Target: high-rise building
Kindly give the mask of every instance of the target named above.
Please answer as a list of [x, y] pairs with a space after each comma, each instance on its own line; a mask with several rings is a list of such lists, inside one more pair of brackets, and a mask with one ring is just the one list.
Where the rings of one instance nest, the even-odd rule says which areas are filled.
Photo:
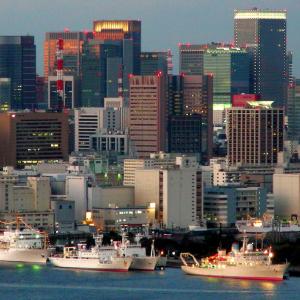
[[202, 132], [201, 136], [202, 152], [201, 160], [206, 163], [212, 155], [212, 151], [213, 123], [213, 77], [209, 75], [202, 76], [200, 75], [183, 75], [183, 114], [187, 115], [200, 114], [202, 119]]
[[[79, 85], [78, 78], [70, 75], [68, 76], [64, 75], [63, 78], [63, 86], [64, 90], [63, 97], [63, 108], [70, 109], [74, 109], [72, 108], [78, 107], [79, 97], [80, 93], [78, 89]], [[57, 88], [57, 80], [56, 76], [49, 76], [48, 79], [48, 108], [51, 109], [59, 109], [60, 107], [60, 96], [58, 95]]]
[[0, 113], [0, 163], [1, 167], [6, 166], [22, 167], [25, 165], [30, 165], [45, 161], [54, 162], [60, 160], [66, 160], [68, 157], [68, 118], [67, 114], [63, 113], [33, 112], [28, 112], [12, 112]]
[[154, 76], [131, 76], [130, 81], [130, 91], [129, 108], [130, 112], [129, 123], [129, 129], [132, 151], [139, 157], [148, 157], [150, 153], [164, 151], [166, 139], [165, 137], [166, 131], [166, 104], [165, 77], [159, 74]]
[[227, 157], [229, 165], [267, 165], [271, 166], [276, 164], [278, 152], [283, 151], [283, 139], [284, 117], [284, 112], [283, 108], [271, 108], [272, 101], [248, 101], [249, 106], [244, 108], [236, 107], [230, 108], [226, 110], [226, 125], [227, 147]]
[[11, 79], [9, 78], [0, 78], [0, 111], [6, 111], [10, 109], [12, 107], [10, 106], [11, 100]]
[[37, 108], [42, 108], [46, 109], [47, 105], [46, 100], [46, 85], [44, 77], [37, 75], [36, 78], [36, 98]]
[[205, 51], [205, 45], [187, 44], [179, 44], [179, 68], [180, 74], [193, 75], [203, 75], [203, 55]]
[[286, 41], [287, 37], [286, 26], [286, 10], [260, 10], [256, 8], [248, 10], [235, 10], [234, 15], [234, 38], [235, 46], [240, 47], [247, 47], [248, 51], [251, 55], [251, 83], [252, 89], [250, 92], [261, 95], [262, 99], [266, 99], [274, 101], [274, 106], [281, 107], [286, 104], [287, 72], [287, 58]]
[[56, 52], [56, 45], [59, 38], [63, 39], [64, 43], [63, 56], [64, 54], [64, 70], [63, 68], [64, 75], [71, 75], [81, 77], [81, 60], [82, 48], [83, 42], [87, 39], [92, 37], [92, 33], [74, 32], [67, 32], [47, 32], [45, 36], [44, 47], [44, 72], [45, 82], [47, 82], [49, 76], [55, 76], [57, 67]]
[[[126, 43], [124, 48], [128, 47], [132, 47], [131, 55], [133, 60], [133, 70], [128, 72], [136, 75], [140, 75], [140, 63], [141, 41], [141, 21], [135, 20], [98, 20], [93, 22], [94, 39], [103, 41], [112, 40], [116, 41], [117, 40], [121, 41], [126, 40], [129, 42], [131, 41], [133, 43]], [[123, 72], [127, 73], [127, 69]], [[126, 64], [124, 61], [124, 67]]]
[[192, 154], [198, 156], [198, 160], [200, 160], [202, 155], [202, 141], [201, 137], [202, 133], [202, 118], [201, 114], [195, 114], [191, 115], [171, 116], [169, 120], [168, 129], [168, 151], [173, 153]]
[[288, 91], [287, 110], [288, 124], [288, 128], [287, 133], [288, 139], [300, 141], [300, 79], [296, 79], [294, 78], [291, 84], [289, 82]]
[[99, 132], [104, 129], [112, 132], [119, 131], [123, 131], [127, 128], [128, 108], [123, 106], [123, 98], [106, 98], [105, 101], [105, 107], [84, 107], [75, 110], [75, 115], [74, 119], [75, 125], [75, 151], [90, 151], [92, 148], [91, 141], [91, 137]]
[[152, 52], [141, 52], [141, 57], [140, 55], [141, 63], [141, 75], [154, 75], [160, 72], [165, 75], [168, 73], [168, 52], [159, 52], [156, 51]]
[[13, 109], [34, 108], [36, 103], [36, 48], [33, 36], [0, 36], [0, 78], [9, 78], [11, 90], [10, 95], [10, 100], [8, 106]]
[[209, 47], [205, 52], [203, 56], [203, 71], [205, 75], [211, 74], [213, 77], [213, 100], [214, 110], [219, 110], [231, 106], [231, 99], [234, 94], [249, 93], [249, 82], [250, 64], [249, 55], [245, 49], [226, 47]]
[[180, 115], [183, 115], [183, 108], [184, 104], [183, 103], [183, 75], [169, 75], [168, 78], [168, 112], [167, 110], [168, 116]]
[[[86, 107], [104, 107], [104, 99], [107, 95], [107, 91], [111, 95], [118, 92], [118, 74], [119, 64], [123, 54], [123, 43], [119, 41], [112, 41], [90, 40], [83, 43], [82, 60], [82, 83], [81, 102], [81, 106]], [[115, 92], [113, 92], [113, 87], [115, 87]]]

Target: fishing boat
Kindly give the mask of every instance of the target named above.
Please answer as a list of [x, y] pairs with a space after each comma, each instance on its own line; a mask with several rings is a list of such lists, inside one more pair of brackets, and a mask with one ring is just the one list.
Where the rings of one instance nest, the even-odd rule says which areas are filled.
[[[4, 231], [2, 235], [0, 235], [0, 261], [7, 262], [16, 262], [35, 263], [42, 264], [46, 263], [48, 253], [47, 250], [47, 234], [38, 230], [32, 228], [23, 222], [22, 218], [17, 218], [17, 221], [9, 224], [12, 225], [12, 223], [17, 223], [15, 231], [10, 229]], [[19, 229], [19, 224], [20, 222], [24, 223], [27, 227], [23, 230]]]
[[96, 246], [91, 249], [87, 249], [85, 244], [79, 244], [76, 246], [64, 247], [63, 257], [57, 256], [50, 256], [49, 261], [53, 266], [61, 268], [81, 269], [90, 270], [104, 271], [119, 272], [127, 272], [132, 262], [132, 257], [126, 255], [126, 248], [120, 247], [116, 249], [111, 247], [103, 247], [101, 238], [95, 239]]
[[191, 253], [181, 253], [180, 257], [183, 263], [181, 268], [186, 274], [210, 277], [230, 278], [239, 279], [257, 280], [278, 281], [282, 281], [286, 276], [289, 263], [279, 264], [273, 264], [272, 259], [274, 255], [270, 248], [263, 251], [253, 250], [253, 244], [246, 244], [246, 240], [244, 237], [243, 246], [239, 251], [238, 244], [234, 244], [230, 253], [226, 254], [226, 251], [220, 250], [216, 255], [202, 259], [199, 262]]

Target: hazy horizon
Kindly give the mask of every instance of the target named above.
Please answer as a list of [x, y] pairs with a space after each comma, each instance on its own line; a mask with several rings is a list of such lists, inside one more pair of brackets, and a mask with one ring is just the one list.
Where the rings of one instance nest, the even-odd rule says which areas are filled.
[[88, 0], [84, 2], [80, 0], [32, 0], [1, 0], [0, 23], [0, 35], [34, 35], [37, 47], [37, 71], [41, 76], [43, 72], [43, 43], [45, 32], [62, 31], [67, 27], [72, 31], [78, 31], [86, 29], [92, 29], [93, 20], [100, 19], [138, 19], [142, 21], [142, 50], [146, 51], [171, 49], [174, 56], [175, 73], [178, 69], [178, 56], [177, 45], [182, 42], [197, 43], [204, 43], [214, 41], [233, 41], [233, 9], [249, 8], [253, 7], [275, 9], [286, 9], [288, 13], [288, 50], [294, 51], [294, 74], [300, 77], [300, 54], [297, 53], [300, 48], [300, 38], [296, 31], [297, 27], [298, 14], [300, 10], [300, 1], [290, 0], [210, 0], [152, 0], [148, 1], [140, 0]]

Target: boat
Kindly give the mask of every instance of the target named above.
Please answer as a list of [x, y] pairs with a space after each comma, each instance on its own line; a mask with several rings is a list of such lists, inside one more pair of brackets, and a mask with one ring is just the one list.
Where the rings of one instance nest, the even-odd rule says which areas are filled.
[[238, 279], [256, 280], [277, 281], [282, 281], [286, 276], [289, 263], [279, 264], [273, 264], [272, 259], [274, 255], [270, 247], [264, 251], [253, 250], [253, 244], [246, 245], [246, 239], [244, 239], [243, 246], [239, 251], [238, 244], [234, 244], [230, 253], [226, 254], [226, 251], [220, 250], [216, 255], [202, 259], [199, 262], [191, 253], [181, 253], [180, 257], [183, 263], [181, 267], [182, 271], [190, 275], [195, 275], [209, 277], [229, 278]]
[[119, 272], [127, 272], [132, 262], [132, 258], [126, 255], [126, 249], [121, 248], [115, 249], [111, 247], [101, 247], [102, 242], [101, 237], [95, 240], [96, 246], [89, 250], [86, 248], [86, 244], [78, 244], [75, 248], [75, 246], [68, 247], [64, 247], [63, 257], [55, 256], [50, 256], [49, 261], [53, 266], [61, 268], [81, 269], [90, 270], [104, 271]]
[[19, 230], [18, 223], [23, 221], [19, 218], [16, 222], [17, 222], [17, 228], [14, 230], [7, 230], [3, 232], [3, 235], [0, 235], [0, 261], [5, 262], [17, 262], [30, 263], [45, 264], [47, 260], [48, 251], [47, 250], [47, 234], [29, 227], [28, 225], [24, 230]]
[[149, 257], [146, 254], [146, 250], [145, 248], [141, 246], [139, 236], [137, 236], [136, 239], [137, 243], [135, 245], [133, 244], [128, 243], [127, 248], [127, 255], [131, 256], [132, 258], [132, 263], [130, 267], [131, 270], [149, 271], [153, 271], [156, 267], [159, 260], [159, 256], [156, 256], [155, 253], [154, 245], [154, 241], [152, 241], [151, 249], [151, 253]]
[[267, 233], [273, 231], [275, 231], [283, 233], [296, 232], [300, 232], [300, 226], [298, 223], [294, 223], [290, 221], [279, 221], [269, 220], [254, 219], [250, 219], [246, 220], [240, 220], [236, 222], [236, 226], [240, 233]]

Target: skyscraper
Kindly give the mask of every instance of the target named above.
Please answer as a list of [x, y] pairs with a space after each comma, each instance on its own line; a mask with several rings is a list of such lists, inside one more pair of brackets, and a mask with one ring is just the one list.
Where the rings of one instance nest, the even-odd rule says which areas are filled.
[[130, 91], [129, 108], [130, 112], [129, 123], [129, 130], [132, 147], [132, 151], [139, 157], [148, 157], [150, 153], [157, 152], [165, 150], [166, 118], [166, 98], [164, 77], [159, 74], [154, 76], [131, 76], [130, 81]]
[[227, 145], [228, 165], [267, 165], [271, 166], [276, 164], [278, 152], [283, 151], [283, 130], [284, 112], [283, 108], [271, 108], [272, 101], [248, 101], [248, 107], [234, 107], [226, 110], [226, 125]]
[[202, 147], [201, 145], [202, 156], [201, 158], [202, 162], [207, 162], [212, 155], [212, 147], [213, 125], [213, 77], [210, 75], [200, 76], [202, 75], [183, 75], [183, 114], [187, 115], [200, 114], [202, 119], [202, 130], [201, 139]]
[[266, 99], [274, 101], [274, 106], [281, 107], [286, 104], [287, 72], [286, 27], [286, 10], [260, 10], [256, 8], [248, 10], [235, 10], [234, 15], [234, 38], [235, 46], [240, 47], [247, 47], [248, 51], [251, 55], [251, 83], [252, 89], [250, 92], [261, 95], [262, 99]]
[[203, 55], [205, 51], [205, 45], [189, 44], [179, 44], [179, 70], [181, 74], [192, 75], [203, 75]]
[[10, 95], [9, 108], [16, 109], [28, 108], [30, 109], [34, 107], [36, 103], [36, 48], [33, 36], [0, 36], [0, 78], [9, 78], [11, 90]]
[[[94, 39], [106, 41], [104, 40], [117, 40], [121, 41], [125, 40], [132, 41], [133, 70], [131, 73], [138, 75], [140, 74], [140, 63], [141, 41], [141, 21], [135, 20], [98, 20], [93, 22]], [[124, 73], [127, 73], [126, 69]]]
[[56, 75], [57, 64], [56, 63], [56, 44], [58, 39], [62, 38], [64, 42], [64, 75], [71, 75], [81, 77], [81, 57], [83, 41], [93, 36], [89, 33], [86, 34], [82, 32], [48, 32], [45, 34], [44, 49], [44, 75], [46, 83], [49, 75], [53, 75], [52, 76]]
[[287, 112], [288, 122], [287, 138], [291, 140], [296, 140], [300, 142], [300, 79], [296, 79], [294, 78], [292, 82], [289, 84], [288, 89]]
[[155, 51], [157, 52], [142, 52], [140, 57], [141, 61], [141, 75], [154, 75], [158, 72], [160, 72], [165, 75], [168, 73], [168, 52], [159, 52]]
[[89, 40], [84, 43], [82, 54], [82, 81], [81, 106], [88, 107], [104, 107], [104, 98], [107, 96], [114, 96], [114, 93], [118, 92], [118, 84], [114, 81], [118, 81], [118, 65], [122, 60], [123, 41], [113, 41]]

